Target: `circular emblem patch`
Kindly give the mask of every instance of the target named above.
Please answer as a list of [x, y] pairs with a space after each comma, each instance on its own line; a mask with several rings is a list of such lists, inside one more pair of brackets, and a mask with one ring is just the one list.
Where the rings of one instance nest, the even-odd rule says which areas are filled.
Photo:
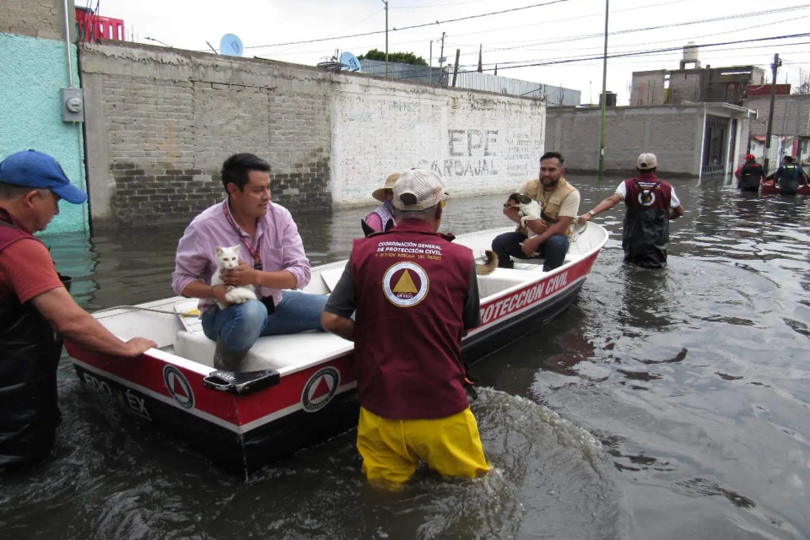
[[191, 386], [181, 371], [172, 365], [167, 364], [164, 368], [163, 373], [164, 381], [169, 392], [177, 403], [186, 409], [190, 409], [194, 407], [195, 400]]
[[383, 278], [382, 285], [385, 296], [391, 303], [398, 307], [412, 307], [423, 301], [429, 292], [429, 277], [422, 267], [412, 262], [399, 262], [388, 269]]
[[650, 206], [655, 203], [656, 197], [655, 190], [642, 190], [639, 194], [638, 199], [639, 203], [645, 206]]
[[327, 367], [318, 371], [312, 375], [306, 384], [302, 393], [301, 400], [304, 410], [308, 412], [315, 412], [326, 406], [331, 400], [335, 394], [339, 386], [340, 380], [340, 373], [335, 367]]

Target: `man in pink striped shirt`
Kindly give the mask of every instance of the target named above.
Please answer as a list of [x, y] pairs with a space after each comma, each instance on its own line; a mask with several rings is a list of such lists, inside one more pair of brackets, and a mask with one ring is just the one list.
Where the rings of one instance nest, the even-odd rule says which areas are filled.
[[[222, 168], [222, 180], [228, 195], [224, 201], [209, 208], [192, 221], [179, 242], [172, 284], [176, 294], [199, 299], [203, 330], [208, 338], [217, 342], [214, 368], [236, 371], [249, 350], [261, 336], [295, 333], [312, 330], [322, 330], [320, 319], [327, 297], [296, 292], [281, 293], [283, 289], [302, 289], [310, 282], [311, 269], [295, 222], [287, 209], [271, 202], [269, 163], [253, 154], [235, 154], [225, 161]], [[222, 275], [225, 285], [211, 286], [211, 279], [217, 268], [216, 246], [227, 247], [241, 245], [239, 268], [224, 271]], [[229, 304], [225, 298], [227, 286], [254, 285], [259, 299], [221, 309], [216, 303]]]

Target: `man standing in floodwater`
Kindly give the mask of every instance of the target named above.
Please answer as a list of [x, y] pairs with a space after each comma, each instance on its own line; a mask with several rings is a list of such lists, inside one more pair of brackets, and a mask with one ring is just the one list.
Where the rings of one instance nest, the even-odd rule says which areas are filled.
[[615, 193], [601, 202], [592, 210], [578, 218], [578, 224], [584, 224], [600, 213], [613, 207], [623, 200], [627, 208], [623, 230], [624, 261], [648, 268], [662, 268], [666, 266], [669, 237], [669, 221], [682, 216], [684, 211], [672, 185], [656, 177], [657, 159], [655, 155], [650, 153], [643, 153], [638, 157], [637, 164], [638, 175], [634, 178], [626, 180], [618, 186]]
[[767, 177], [767, 180], [776, 180], [778, 186], [781, 194], [790, 195], [795, 195], [801, 185], [807, 185], [808, 178], [799, 164], [795, 163], [793, 157], [787, 155], [783, 157], [780, 167], [773, 173]]

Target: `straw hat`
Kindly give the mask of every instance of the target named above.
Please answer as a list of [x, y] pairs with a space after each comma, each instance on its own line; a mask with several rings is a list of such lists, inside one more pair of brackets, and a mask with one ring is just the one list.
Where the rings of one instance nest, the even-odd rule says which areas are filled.
[[386, 179], [384, 187], [376, 189], [372, 193], [372, 197], [377, 200], [381, 202], [385, 202], [386, 198], [386, 191], [392, 189], [394, 185], [400, 177], [400, 173], [396, 173], [389, 175]]

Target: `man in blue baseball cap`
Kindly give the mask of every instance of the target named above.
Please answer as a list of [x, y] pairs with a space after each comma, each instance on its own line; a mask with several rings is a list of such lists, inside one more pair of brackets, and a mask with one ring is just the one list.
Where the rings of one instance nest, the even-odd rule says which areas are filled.
[[140, 337], [125, 342], [113, 335], [74, 302], [69, 292], [70, 278], [58, 273], [47, 249], [32, 233], [44, 231], [59, 209], [60, 198], [75, 204], [85, 203], [87, 195], [71, 184], [58, 162], [52, 156], [32, 150], [12, 154], [0, 163], [0, 473], [29, 466], [47, 457], [53, 445], [60, 414], [57, 402], [56, 373], [61, 354], [63, 335], [90, 350], [126, 357], [136, 357], [157, 344]]

